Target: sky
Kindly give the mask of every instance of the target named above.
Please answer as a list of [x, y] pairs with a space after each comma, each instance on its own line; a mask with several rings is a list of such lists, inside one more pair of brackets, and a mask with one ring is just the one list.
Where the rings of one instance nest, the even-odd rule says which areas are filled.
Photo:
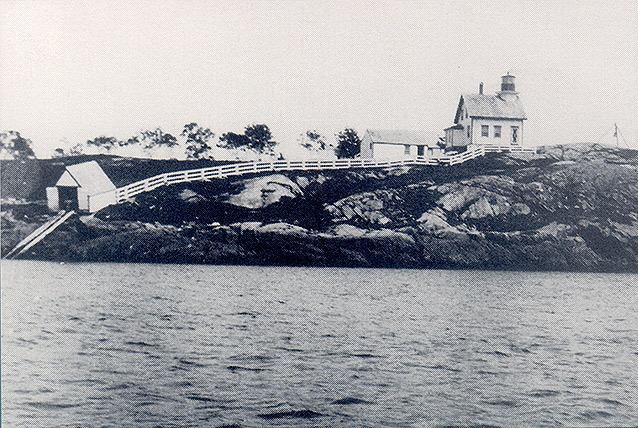
[[478, 92], [478, 84], [484, 81], [486, 94], [499, 90], [502, 74], [513, 73], [528, 118], [524, 131], [525, 145], [545, 145], [584, 142], [614, 143], [610, 129], [616, 122], [629, 146], [638, 149], [638, 3], [634, 0], [602, 1], [404, 1], [207, 1], [187, 0], [127, 1], [0, 0], [0, 130], [15, 130], [32, 140], [37, 156], [48, 157], [56, 147], [68, 147], [103, 134], [124, 140], [144, 129], [160, 128], [177, 135], [186, 123], [197, 122], [219, 135], [229, 131], [241, 133], [247, 124], [266, 123], [286, 154], [295, 153], [298, 135], [313, 128], [330, 138], [348, 126], [362, 134], [367, 128], [439, 131], [452, 124], [460, 94]]

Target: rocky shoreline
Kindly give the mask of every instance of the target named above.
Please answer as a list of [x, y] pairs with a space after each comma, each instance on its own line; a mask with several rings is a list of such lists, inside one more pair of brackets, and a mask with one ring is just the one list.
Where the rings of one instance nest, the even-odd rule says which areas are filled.
[[[638, 157], [636, 151], [589, 145], [547, 147], [535, 155], [494, 154], [453, 167], [411, 167], [365, 170], [281, 173], [169, 186], [138, 196], [134, 202], [106, 208], [92, 216], [77, 217], [30, 250], [26, 258], [67, 261], [239, 264], [360, 267], [638, 272]], [[38, 223], [3, 203], [3, 255]]]

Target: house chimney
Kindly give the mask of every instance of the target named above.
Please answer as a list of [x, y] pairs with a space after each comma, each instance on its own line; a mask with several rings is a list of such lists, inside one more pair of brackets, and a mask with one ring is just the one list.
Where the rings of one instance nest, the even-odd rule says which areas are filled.
[[479, 89], [479, 94], [482, 95], [483, 95], [483, 89], [484, 85], [483, 82], [480, 82]]

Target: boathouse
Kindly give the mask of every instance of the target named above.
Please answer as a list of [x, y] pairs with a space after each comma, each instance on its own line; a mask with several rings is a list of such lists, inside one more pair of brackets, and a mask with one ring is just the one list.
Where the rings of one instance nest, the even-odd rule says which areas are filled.
[[421, 131], [395, 130], [389, 130], [367, 129], [361, 142], [360, 158], [387, 159], [393, 159], [440, 156], [443, 152], [443, 146], [439, 143], [440, 141], [438, 134]]
[[66, 166], [63, 173], [54, 186], [47, 188], [47, 201], [49, 209], [53, 211], [64, 210], [73, 210], [93, 213], [109, 205], [116, 203], [116, 187], [96, 161], [92, 161]]
[[501, 90], [495, 94], [483, 94], [483, 83], [479, 84], [479, 94], [465, 94], [460, 97], [454, 120], [454, 125], [445, 129], [446, 139], [446, 148], [451, 149], [465, 148], [470, 145], [496, 146], [505, 149], [514, 149], [523, 147], [523, 123], [526, 118], [518, 93], [515, 89], [515, 76], [508, 74], [502, 77]]

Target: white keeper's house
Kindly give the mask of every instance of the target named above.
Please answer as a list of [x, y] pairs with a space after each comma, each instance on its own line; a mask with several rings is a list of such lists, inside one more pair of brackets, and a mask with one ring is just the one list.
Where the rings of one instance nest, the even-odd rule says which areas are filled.
[[442, 155], [444, 147], [442, 142], [437, 133], [421, 131], [395, 130], [389, 130], [367, 129], [361, 141], [360, 154], [360, 158], [389, 159], [393, 159], [423, 157], [434, 157]]
[[521, 101], [515, 89], [515, 76], [508, 74], [502, 77], [501, 90], [495, 94], [483, 94], [483, 83], [479, 84], [479, 94], [465, 94], [460, 97], [454, 121], [454, 125], [445, 129], [446, 148], [450, 150], [455, 149], [463, 149], [470, 145], [496, 146], [506, 149], [523, 147], [523, 123], [526, 117]]

